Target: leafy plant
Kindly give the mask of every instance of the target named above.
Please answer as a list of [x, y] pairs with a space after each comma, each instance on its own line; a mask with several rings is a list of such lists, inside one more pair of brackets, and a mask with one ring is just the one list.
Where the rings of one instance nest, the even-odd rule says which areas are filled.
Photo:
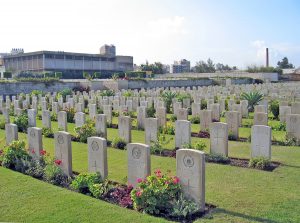
[[68, 95], [72, 95], [72, 89], [68, 88], [66, 88], [64, 89], [59, 92], [58, 91], [57, 98], [57, 99], [61, 97], [63, 97], [64, 102], [66, 100], [66, 96]]
[[193, 124], [199, 124], [200, 122], [200, 117], [194, 116], [192, 118], [191, 116], [190, 122]]
[[101, 92], [100, 95], [101, 96], [109, 96], [107, 97], [111, 96], [114, 96], [115, 94], [116, 93], [112, 90], [105, 90]]
[[174, 135], [175, 135], [175, 129], [173, 125], [169, 123], [166, 123], [166, 125], [159, 127], [159, 132], [163, 134]]
[[153, 214], [167, 213], [168, 214], [172, 213], [173, 207], [174, 202], [178, 199], [181, 191], [181, 187], [179, 183], [179, 179], [175, 176], [171, 176], [164, 174], [162, 174], [160, 170], [156, 170], [155, 175], [151, 175], [144, 179], [138, 179], [138, 183], [136, 188], [131, 191], [131, 197], [133, 201], [134, 208], [143, 212]]
[[94, 127], [92, 122], [88, 122], [90, 123], [87, 123], [79, 127], [75, 127], [75, 131], [76, 135], [75, 137], [79, 139], [80, 142], [85, 143], [86, 143], [88, 138], [96, 135], [96, 129]]
[[206, 154], [205, 157], [206, 162], [222, 163], [226, 164], [230, 162], [230, 159], [229, 158], [225, 156], [220, 154], [210, 153], [211, 154]]
[[18, 131], [25, 132], [27, 132], [28, 124], [28, 116], [26, 112], [23, 112], [20, 116], [16, 117], [15, 116], [14, 125], [15, 123], [18, 127]]
[[274, 118], [278, 120], [279, 112], [279, 101], [277, 100], [272, 100], [270, 103], [270, 110], [272, 113], [274, 117]]
[[115, 148], [123, 150], [126, 148], [126, 144], [127, 144], [125, 140], [123, 138], [117, 137], [113, 139], [112, 143], [112, 147]]
[[184, 99], [188, 98], [191, 99], [191, 95], [188, 93], [180, 93], [176, 95], [176, 97], [179, 102], [183, 102], [183, 98]]
[[74, 108], [66, 108], [65, 111], [67, 114], [67, 122], [70, 123], [74, 123], [74, 121], [75, 113], [76, 113]]
[[249, 167], [258, 169], [262, 169], [263, 170], [269, 168], [271, 166], [271, 162], [270, 159], [268, 159], [264, 157], [254, 157], [256, 158], [251, 158], [249, 162]]
[[152, 106], [148, 108], [146, 108], [147, 117], [155, 118], [155, 115], [156, 111], [153, 104], [152, 105]]
[[30, 161], [31, 159], [25, 148], [25, 142], [23, 141], [13, 141], [12, 143], [5, 147], [2, 156], [2, 166], [7, 168], [15, 170], [23, 173], [26, 171], [27, 161]]
[[230, 131], [228, 135], [228, 140], [236, 141], [237, 139], [236, 135], [232, 132]]
[[170, 117], [170, 119], [173, 123], [174, 122], [177, 120], [177, 116], [174, 114], [173, 113]]
[[203, 110], [207, 109], [207, 101], [205, 99], [201, 99], [201, 110]]
[[280, 131], [286, 131], [286, 124], [281, 122], [280, 122], [276, 124], [271, 127], [273, 129], [271, 130]]
[[249, 93], [245, 92], [242, 93], [240, 98], [242, 99], [240, 100], [247, 100], [248, 102], [248, 110], [251, 112], [255, 111], [254, 110], [254, 106], [258, 105], [259, 102], [263, 100], [263, 94], [260, 93], [256, 91], [254, 91]]
[[5, 126], [6, 122], [4, 117], [2, 117], [4, 116], [0, 117], [0, 129], [5, 129]]
[[119, 186], [117, 187], [112, 189], [109, 193], [109, 197], [110, 197], [118, 204], [123, 207], [131, 207], [133, 206], [133, 202], [131, 198], [131, 192], [133, 188], [132, 186]]
[[[91, 192], [90, 189], [94, 184], [98, 184], [102, 183], [102, 179], [99, 173], [82, 173], [75, 177], [70, 186], [72, 189], [84, 194], [87, 194]], [[94, 190], [96, 189], [95, 187]]]
[[191, 215], [198, 211], [198, 207], [196, 203], [194, 201], [186, 199], [183, 195], [182, 193], [179, 197], [179, 199], [174, 202], [172, 211], [170, 215], [174, 217], [182, 217], [186, 218], [186, 217]]
[[170, 142], [172, 139], [167, 140], [165, 134], [159, 134], [158, 137], [157, 141], [152, 141], [151, 144], [150, 148], [151, 154], [159, 154], [161, 155], [164, 149], [164, 145], [165, 146], [170, 143]]
[[168, 113], [172, 112], [171, 111], [172, 100], [177, 96], [177, 93], [176, 92], [168, 91], [164, 91], [161, 95], [162, 98], [165, 103], [166, 107], [167, 114]]
[[49, 138], [53, 138], [54, 136], [54, 134], [51, 128], [42, 128], [42, 133], [45, 137]]
[[44, 169], [44, 172], [43, 179], [48, 182], [55, 185], [61, 186], [65, 186], [65, 187], [69, 185], [69, 181], [70, 181], [69, 177], [64, 173], [60, 166], [61, 164], [61, 160], [51, 160], [51, 162], [48, 162]]
[[89, 185], [89, 189], [93, 197], [98, 198], [98, 199], [102, 198], [108, 193], [111, 188], [111, 187], [108, 180], [104, 180], [106, 181], [100, 183], [92, 184]]

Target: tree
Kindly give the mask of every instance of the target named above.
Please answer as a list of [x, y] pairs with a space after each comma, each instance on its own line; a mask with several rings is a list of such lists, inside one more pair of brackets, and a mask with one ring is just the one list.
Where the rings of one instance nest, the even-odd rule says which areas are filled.
[[197, 73], [214, 73], [216, 71], [215, 66], [212, 60], [210, 58], [207, 60], [207, 64], [205, 61], [200, 61], [196, 63], [195, 69]]
[[294, 68], [294, 65], [290, 63], [289, 62], [287, 57], [285, 57], [280, 61], [278, 61], [277, 66], [277, 68], [284, 69]]
[[12, 72], [6, 71], [7, 72], [3, 72], [3, 77], [9, 79], [7, 78], [12, 78]]
[[162, 74], [164, 73], [163, 68], [163, 64], [159, 62], [155, 62], [154, 64], [149, 64], [147, 60], [146, 63], [147, 64], [141, 64], [141, 70], [144, 71], [150, 71], [154, 74]]

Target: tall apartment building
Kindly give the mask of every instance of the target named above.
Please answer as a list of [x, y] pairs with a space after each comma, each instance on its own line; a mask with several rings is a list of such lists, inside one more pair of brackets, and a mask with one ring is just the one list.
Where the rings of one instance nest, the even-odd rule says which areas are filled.
[[25, 72], [39, 73], [46, 72], [63, 72], [63, 77], [72, 78], [81, 78], [84, 71], [91, 73], [98, 72], [111, 74], [117, 72], [133, 71], [133, 56], [122, 56], [116, 55], [116, 48], [112, 45], [104, 45], [100, 50], [99, 54], [78, 53], [54, 51], [40, 51], [27, 53], [14, 51], [14, 54], [7, 55], [3, 56], [3, 61], [5, 68], [13, 73], [13, 75]]
[[170, 67], [170, 73], [181, 73], [190, 72], [190, 61], [186, 60], [187, 59], [183, 59], [179, 61], [174, 61], [174, 64], [171, 64]]

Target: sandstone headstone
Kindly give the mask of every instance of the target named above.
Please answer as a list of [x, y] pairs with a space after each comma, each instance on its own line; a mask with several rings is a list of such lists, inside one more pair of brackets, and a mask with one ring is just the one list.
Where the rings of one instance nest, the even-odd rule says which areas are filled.
[[28, 126], [31, 127], [35, 127], [36, 125], [36, 110], [34, 109], [29, 109], [27, 110], [28, 118]]
[[136, 187], [138, 178], [145, 179], [151, 172], [150, 150], [150, 146], [144, 144], [136, 143], [131, 143], [127, 145], [128, 163], [128, 183], [134, 187]]
[[253, 125], [251, 131], [251, 157], [264, 157], [270, 159], [271, 159], [271, 127], [267, 126], [259, 125]]
[[258, 113], [254, 113], [254, 121], [253, 125], [263, 125], [267, 126], [268, 124], [268, 114], [266, 113], [260, 112], [256, 112]]
[[191, 143], [191, 124], [189, 121], [181, 120], [177, 120], [175, 123], [175, 147], [180, 148], [185, 144], [187, 144]]
[[201, 110], [200, 113], [200, 125], [201, 131], [207, 131], [205, 130], [209, 129], [210, 124], [212, 121], [212, 111], [210, 110]]
[[286, 126], [287, 136], [290, 138], [292, 138], [296, 139], [297, 145], [300, 145], [300, 114], [289, 114], [291, 115], [287, 115], [286, 120]]
[[58, 126], [59, 130], [64, 131], [68, 131], [67, 117], [67, 113], [65, 111], [61, 111], [57, 113], [59, 114], [57, 116], [58, 122]]
[[85, 123], [86, 118], [85, 117], [85, 113], [81, 112], [76, 112], [75, 115], [75, 126], [78, 127], [82, 127]]
[[119, 116], [118, 121], [118, 131], [119, 137], [123, 138], [126, 142], [126, 143], [130, 143], [131, 141], [131, 118], [128, 116]]
[[228, 156], [228, 123], [216, 122], [215, 123], [211, 123], [210, 128], [210, 153], [214, 154], [218, 154], [226, 156]]
[[97, 135], [106, 139], [107, 137], [107, 119], [105, 114], [97, 114], [95, 117], [96, 124], [95, 122], [96, 131]]
[[29, 127], [27, 132], [28, 143], [29, 153], [34, 159], [38, 159], [40, 156], [43, 149], [42, 138], [42, 129], [40, 128], [33, 127]]
[[181, 149], [176, 151], [176, 174], [182, 187], [184, 195], [188, 198], [196, 202], [200, 211], [205, 211], [205, 152], [189, 149]]
[[44, 128], [48, 128], [51, 129], [51, 114], [49, 110], [43, 110], [42, 113], [42, 124]]
[[18, 140], [18, 129], [17, 125], [13, 124], [5, 124], [5, 128], [6, 140], [6, 144], [8, 145], [13, 141]]
[[71, 140], [71, 136], [69, 133], [61, 131], [55, 133], [55, 158], [61, 161], [61, 162], [60, 166], [66, 175], [71, 176], [72, 176], [72, 153]]
[[151, 142], [155, 142], [157, 141], [158, 131], [158, 119], [156, 118], [146, 118], [145, 121], [145, 142], [147, 145], [151, 145]]
[[108, 174], [107, 157], [107, 143], [106, 139], [98, 137], [89, 137], [88, 140], [88, 166], [89, 172], [99, 172], [100, 174], [102, 179], [106, 179]]
[[238, 138], [239, 136], [239, 113], [235, 111], [230, 111], [226, 112], [226, 122], [228, 125], [228, 131], [230, 135], [231, 133], [234, 137]]

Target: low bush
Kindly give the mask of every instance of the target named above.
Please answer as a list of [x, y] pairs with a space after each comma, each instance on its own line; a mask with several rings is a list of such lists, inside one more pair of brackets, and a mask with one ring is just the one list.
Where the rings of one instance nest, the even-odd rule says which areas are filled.
[[173, 113], [170, 117], [170, 121], [175, 122], [177, 120], [177, 116], [174, 114]]
[[186, 218], [191, 215], [197, 212], [198, 211], [198, 207], [196, 203], [194, 201], [187, 199], [181, 194], [178, 199], [174, 202], [172, 212], [169, 214], [173, 217], [179, 218], [182, 217]]
[[273, 129], [271, 130], [280, 131], [286, 131], [286, 124], [281, 122], [280, 122], [276, 124], [271, 127]]
[[51, 128], [42, 128], [42, 133], [45, 137], [50, 138], [54, 138], [54, 134]]
[[210, 154], [206, 154], [205, 157], [206, 162], [222, 163], [226, 164], [230, 162], [230, 159], [227, 157], [223, 155], [219, 154], [209, 153]]
[[136, 188], [131, 191], [131, 197], [133, 201], [133, 205], [135, 209], [141, 211], [145, 213], [154, 214], [162, 214], [162, 213], [170, 215], [173, 210], [173, 205], [178, 199], [180, 195], [181, 191], [181, 187], [179, 183], [179, 179], [175, 176], [170, 176], [166, 174], [162, 174], [160, 170], [156, 170], [155, 175], [151, 175], [144, 179], [138, 179], [138, 183]]
[[112, 147], [115, 148], [123, 150], [126, 148], [126, 144], [127, 144], [125, 140], [123, 138], [117, 137], [113, 139], [112, 143]]
[[18, 131], [25, 132], [27, 132], [27, 128], [29, 127], [28, 124], [28, 116], [26, 112], [23, 112], [20, 116], [16, 117], [15, 116], [14, 125], [15, 123], [18, 127]]
[[111, 186], [108, 180], [104, 180], [106, 181], [100, 183], [92, 184], [89, 185], [89, 189], [93, 197], [100, 199], [106, 196], [109, 191], [111, 188]]
[[166, 125], [162, 127], [159, 127], [159, 132], [162, 134], [175, 135], [175, 129], [173, 125], [169, 123], [166, 123]]
[[4, 116], [0, 117], [0, 129], [5, 129], [5, 126], [6, 122], [4, 117], [2, 117]]
[[68, 187], [69, 183], [70, 183], [70, 179], [63, 171], [60, 166], [61, 164], [61, 160], [56, 160], [52, 159], [54, 160], [49, 161], [46, 166], [45, 165], [43, 179], [48, 182], [55, 185], [59, 186]]
[[66, 114], [67, 112], [67, 122], [70, 123], [74, 123], [74, 121], [75, 113], [76, 113], [74, 108], [67, 108], [68, 109], [65, 109]]
[[85, 143], [86, 143], [88, 138], [94, 136], [96, 136], [96, 129], [94, 127], [92, 122], [88, 123], [87, 123], [80, 127], [75, 127], [75, 136], [80, 142]]
[[146, 108], [147, 117], [151, 118], [155, 118], [155, 115], [156, 111], [153, 105], [149, 108]]
[[13, 141], [12, 143], [5, 147], [1, 156], [2, 162], [2, 166], [11, 169], [24, 173], [26, 173], [25, 172], [27, 168], [27, 164], [31, 159], [25, 148], [25, 142], [23, 141]]
[[[90, 189], [94, 184], [98, 184], [102, 183], [102, 179], [99, 173], [82, 173], [75, 177], [70, 186], [72, 189], [84, 194], [86, 194], [91, 193]], [[95, 191], [95, 188], [92, 189]]]
[[191, 116], [190, 122], [193, 124], [199, 124], [200, 122], [200, 117], [193, 116], [192, 118]]
[[272, 100], [270, 103], [270, 110], [272, 113], [274, 117], [274, 119], [277, 119], [278, 121], [279, 111], [279, 101], [277, 100]]
[[254, 157], [256, 158], [251, 158], [249, 162], [249, 167], [258, 169], [262, 169], [263, 170], [269, 168], [271, 166], [271, 162], [270, 159], [268, 159], [264, 157]]
[[237, 138], [233, 132], [229, 132], [228, 136], [228, 140], [236, 141], [237, 139]]
[[113, 200], [119, 205], [123, 207], [131, 208], [133, 206], [133, 202], [131, 198], [131, 192], [133, 188], [132, 186], [119, 186], [109, 191], [108, 196]]
[[165, 147], [172, 139], [167, 140], [165, 134], [159, 134], [158, 137], [157, 141], [152, 141], [151, 143], [150, 150], [151, 154], [159, 154], [161, 155], [164, 149], [164, 145]]

